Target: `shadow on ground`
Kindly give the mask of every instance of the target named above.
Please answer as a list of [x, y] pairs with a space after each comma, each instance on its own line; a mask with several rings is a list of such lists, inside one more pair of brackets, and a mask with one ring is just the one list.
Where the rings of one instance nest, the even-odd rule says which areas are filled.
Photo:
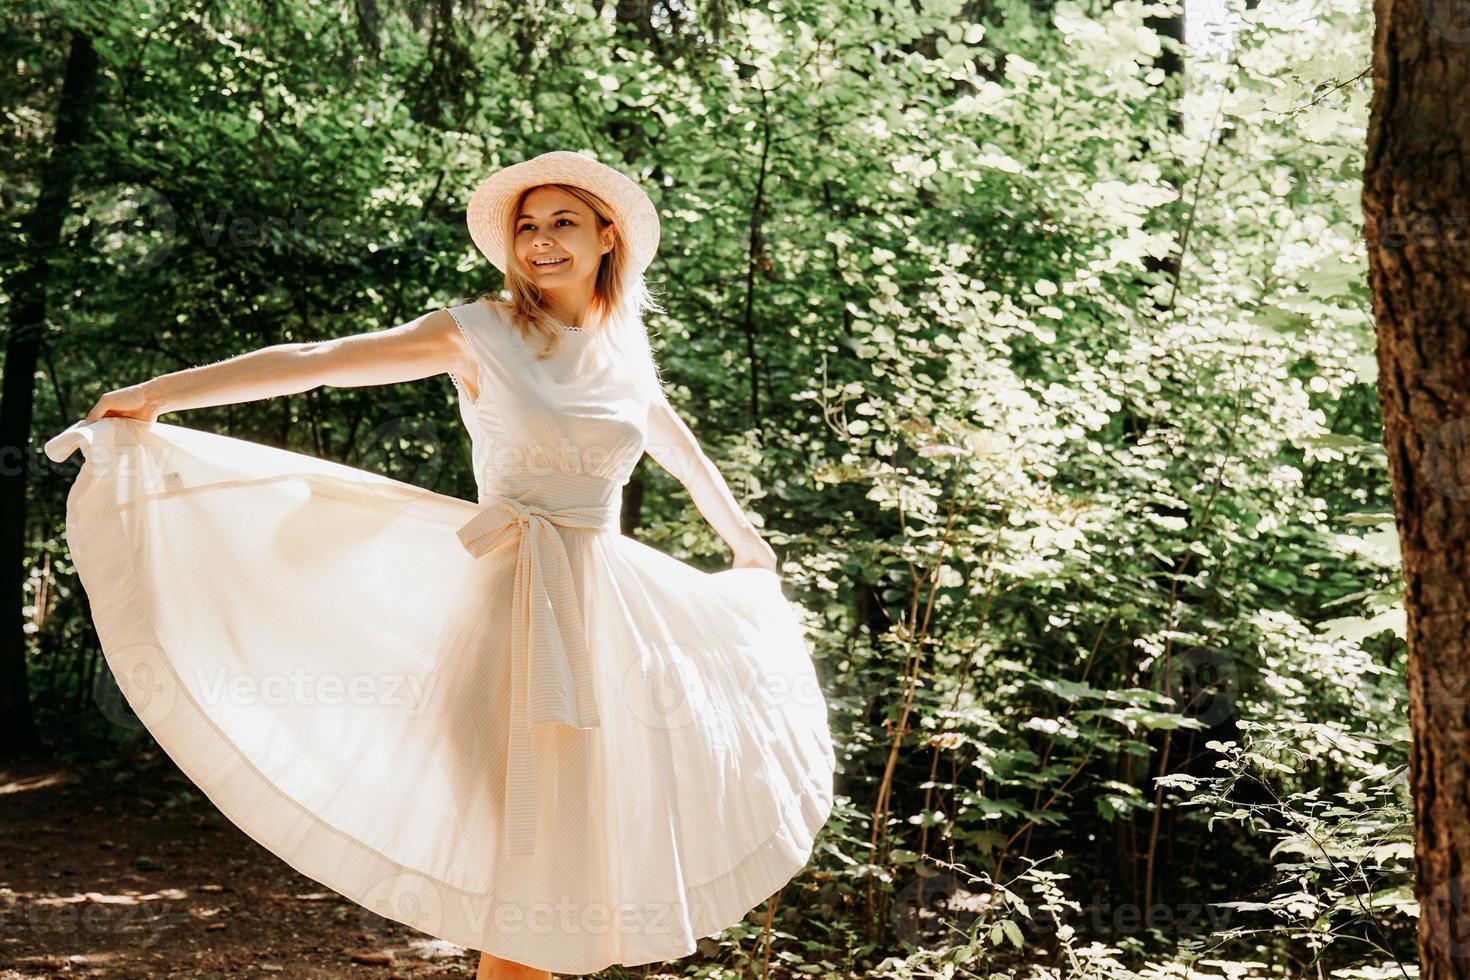
[[0, 766], [0, 980], [17, 980], [71, 974], [111, 978], [193, 978], [247, 974], [309, 980], [350, 977], [408, 978], [472, 977], [480, 955], [379, 916], [301, 875], [238, 830], [170, 764], [153, 757], [143, 771], [105, 771], [41, 762]]

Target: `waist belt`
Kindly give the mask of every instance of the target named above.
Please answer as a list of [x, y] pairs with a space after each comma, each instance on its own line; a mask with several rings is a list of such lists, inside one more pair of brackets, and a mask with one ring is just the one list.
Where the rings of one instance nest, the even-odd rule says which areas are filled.
[[550, 510], [494, 494], [488, 496], [479, 513], [456, 532], [469, 554], [479, 558], [509, 539], [518, 539], [511, 622], [511, 701], [505, 789], [505, 847], [509, 854], [533, 854], [539, 802], [531, 727], [562, 723], [581, 730], [600, 727], [583, 614], [576, 592], [567, 551], [557, 527], [617, 532], [619, 505], [576, 507]]

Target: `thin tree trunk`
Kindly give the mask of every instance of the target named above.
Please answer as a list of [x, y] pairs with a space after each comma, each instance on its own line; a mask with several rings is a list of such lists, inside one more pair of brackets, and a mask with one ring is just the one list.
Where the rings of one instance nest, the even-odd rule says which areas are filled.
[[1470, 718], [1463, 681], [1470, 666], [1470, 488], [1465, 455], [1470, 436], [1470, 269], [1467, 265], [1466, 202], [1470, 200], [1470, 116], [1464, 111], [1470, 83], [1470, 28], [1448, 20], [1456, 6], [1432, 0], [1375, 0], [1374, 76], [1363, 194], [1365, 233], [1378, 340], [1379, 396], [1402, 555], [1407, 621], [1411, 784], [1413, 801], [1421, 978], [1470, 977], [1470, 782]]
[[755, 306], [755, 277], [758, 269], [769, 268], [770, 258], [763, 228], [763, 220], [767, 206], [765, 190], [769, 167], [770, 137], [770, 116], [762, 92], [763, 122], [761, 156], [759, 161], [750, 209], [748, 252], [745, 273], [745, 295], [743, 301], [743, 326], [750, 379], [750, 425], [759, 425], [761, 414], [759, 392], [761, 369], [756, 341]]
[[59, 102], [51, 153], [41, 173], [37, 204], [24, 223], [27, 268], [14, 277], [11, 327], [6, 342], [6, 368], [0, 391], [0, 441], [5, 461], [0, 467], [0, 581], [4, 620], [0, 632], [0, 753], [15, 754], [36, 752], [43, 747], [31, 712], [25, 653], [27, 647], [22, 610], [25, 575], [28, 479], [34, 404], [34, 385], [42, 329], [46, 319], [50, 257], [58, 245], [78, 166], [76, 148], [85, 142], [95, 94], [98, 60], [88, 35], [73, 33]]

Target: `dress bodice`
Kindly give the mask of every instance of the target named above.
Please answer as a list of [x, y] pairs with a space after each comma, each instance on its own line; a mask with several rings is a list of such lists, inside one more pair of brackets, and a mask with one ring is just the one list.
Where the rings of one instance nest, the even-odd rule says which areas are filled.
[[470, 436], [479, 503], [496, 493], [544, 508], [601, 506], [616, 507], [647, 442], [648, 399], [638, 389], [623, 361], [610, 355], [596, 340], [596, 330], [565, 330], [555, 351], [538, 360], [533, 346], [512, 323], [507, 309], [480, 300], [448, 309], [465, 336], [477, 363], [478, 397], [473, 400], [459, 378], [455, 377], [461, 416]]

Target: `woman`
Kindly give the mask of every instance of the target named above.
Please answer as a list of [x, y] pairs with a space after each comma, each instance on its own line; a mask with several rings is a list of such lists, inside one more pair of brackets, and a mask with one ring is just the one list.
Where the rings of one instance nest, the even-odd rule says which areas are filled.
[[[658, 211], [634, 181], [580, 153], [557, 151], [497, 171], [472, 195], [467, 222], [476, 245], [505, 276], [510, 304], [478, 299], [389, 330], [320, 343], [280, 345], [111, 392], [45, 448], [54, 461], [81, 447], [88, 458], [68, 498], [68, 539], [111, 670], [143, 724], [221, 811], [284, 861], [376, 913], [482, 952], [479, 977], [543, 977], [674, 959], [742, 917], [801, 870], [832, 807], [833, 748], [809, 650], [765, 543], [663, 393], [642, 321], [645, 271], [659, 243]], [[156, 422], [161, 413], [310, 390], [397, 382], [449, 373], [473, 447], [477, 505], [326, 460]], [[706, 574], [619, 532], [621, 493], [643, 451], [673, 474], [733, 551], [735, 568]]]

